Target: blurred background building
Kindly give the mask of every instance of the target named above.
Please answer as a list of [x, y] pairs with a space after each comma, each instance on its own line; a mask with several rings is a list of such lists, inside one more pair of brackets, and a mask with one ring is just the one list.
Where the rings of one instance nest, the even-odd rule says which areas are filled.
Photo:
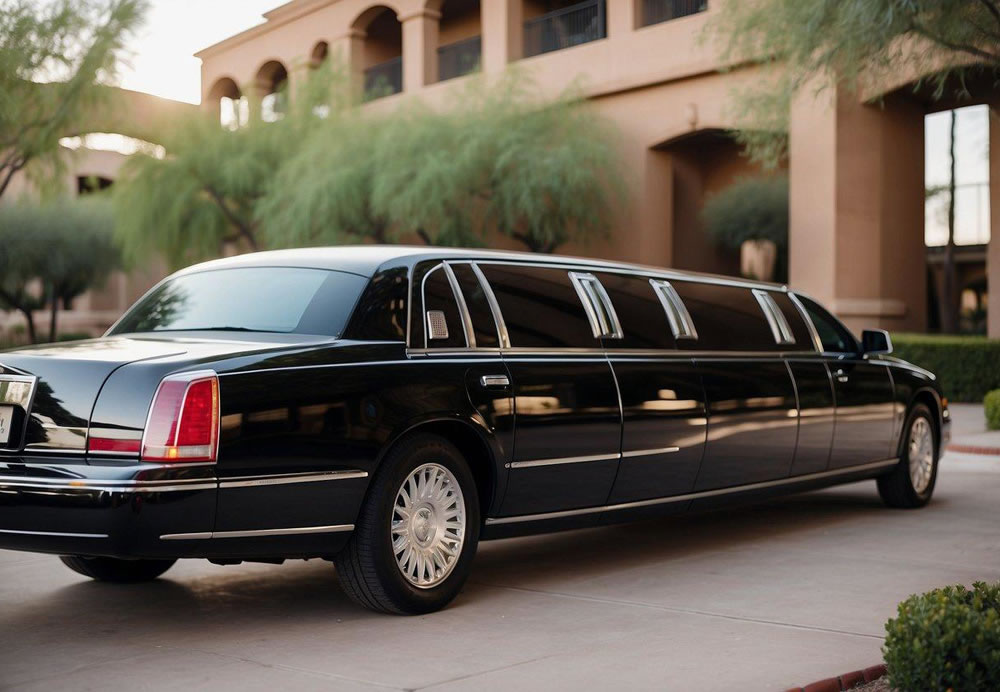
[[[514, 64], [544, 89], [557, 92], [576, 82], [597, 110], [617, 125], [629, 174], [630, 202], [606, 240], [559, 249], [563, 252], [733, 275], [741, 273], [740, 250], [716, 246], [704, 230], [701, 211], [708, 199], [740, 179], [760, 174], [728, 133], [738, 126], [729, 107], [731, 93], [759, 77], [754, 67], [723, 64], [710, 44], [699, 39], [705, 20], [719, 8], [716, 0], [398, 0], [294, 0], [263, 14], [266, 21], [200, 51], [202, 108], [211, 110], [225, 125], [234, 126], [257, 114], [264, 120], [279, 116], [282, 96], [314, 66], [335, 55], [374, 96], [365, 109], [394, 108], [412, 94], [439, 106], [472, 71], [498, 75]], [[805, 94], [792, 105], [789, 154], [789, 283], [827, 303], [852, 327], [871, 326], [910, 331], [934, 330], [946, 225], [941, 209], [946, 199], [950, 110], [957, 109], [956, 251], [964, 330], [1000, 335], [1000, 309], [990, 318], [987, 307], [990, 278], [1000, 285], [1000, 243], [989, 244], [1000, 221], [989, 209], [1000, 202], [1000, 100], [991, 84], [970, 84], [969, 97], [960, 103], [936, 101], [916, 85], [921, 75], [900, 74], [895, 82], [869, 88], [861, 97], [841, 93]], [[112, 184], [127, 151], [98, 151], [99, 137], [67, 138], [70, 167], [65, 184], [80, 194]], [[163, 272], [160, 266], [113, 279], [104, 290], [79, 301], [69, 318], [89, 327], [107, 324]], [[136, 127], [90, 129], [142, 138]], [[183, 107], [163, 101], [151, 107]]]

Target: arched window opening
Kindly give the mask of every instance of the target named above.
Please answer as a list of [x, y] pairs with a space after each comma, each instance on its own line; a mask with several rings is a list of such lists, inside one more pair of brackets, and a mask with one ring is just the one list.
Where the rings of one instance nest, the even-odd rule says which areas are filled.
[[258, 92], [260, 96], [260, 117], [263, 122], [273, 122], [282, 118], [287, 111], [288, 105], [288, 72], [284, 65], [277, 61], [268, 61], [258, 71], [256, 81]]
[[249, 103], [235, 82], [232, 78], [225, 77], [217, 81], [210, 90], [207, 99], [211, 107], [215, 110], [217, 119], [223, 127], [230, 129], [236, 129], [246, 124], [249, 118]]
[[361, 53], [361, 69], [364, 80], [364, 93], [367, 100], [402, 92], [402, 27], [395, 12], [388, 7], [378, 6], [363, 13], [355, 23], [354, 28], [364, 33], [363, 47]]

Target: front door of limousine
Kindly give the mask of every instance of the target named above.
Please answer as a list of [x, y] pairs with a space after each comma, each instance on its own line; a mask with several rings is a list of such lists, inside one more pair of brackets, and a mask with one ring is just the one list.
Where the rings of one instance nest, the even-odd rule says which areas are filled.
[[511, 347], [503, 353], [509, 371], [514, 398], [515, 428], [514, 452], [509, 467], [507, 489], [499, 512], [500, 516], [524, 515], [604, 505], [618, 469], [621, 433], [621, 415], [616, 384], [611, 367], [591, 329], [590, 323], [566, 269], [481, 262], [479, 266], [489, 283], [503, 318]]
[[833, 444], [829, 468], [836, 469], [882, 460], [893, 456], [894, 450], [890, 449], [893, 435], [895, 405], [892, 379], [887, 366], [869, 360], [860, 354], [856, 339], [842, 324], [821, 306], [804, 296], [797, 296], [810, 317], [821, 342], [825, 360], [832, 376], [836, 406]]

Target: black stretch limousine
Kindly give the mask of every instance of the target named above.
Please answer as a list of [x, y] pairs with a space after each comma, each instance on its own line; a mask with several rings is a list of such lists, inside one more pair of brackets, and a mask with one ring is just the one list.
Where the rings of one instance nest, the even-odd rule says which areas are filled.
[[318, 557], [334, 561], [345, 591], [364, 606], [393, 613], [425, 613], [448, 604], [461, 587], [480, 539], [584, 526], [698, 509], [863, 479], [873, 479], [890, 507], [919, 507], [931, 499], [940, 452], [949, 436], [949, 413], [934, 375], [893, 357], [886, 333], [866, 330], [860, 342], [819, 303], [780, 286], [590, 260], [494, 252], [370, 246], [257, 253], [201, 264], [176, 273], [152, 289], [100, 339], [0, 352], [0, 547], [59, 554], [67, 567], [108, 582], [157, 578], [179, 558], [205, 558], [220, 564]]

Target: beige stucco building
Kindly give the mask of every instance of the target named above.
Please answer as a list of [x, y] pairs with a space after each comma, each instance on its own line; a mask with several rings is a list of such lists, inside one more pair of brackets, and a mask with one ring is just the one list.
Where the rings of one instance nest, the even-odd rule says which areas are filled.
[[[413, 96], [439, 104], [472, 65], [495, 75], [516, 64], [542, 86], [556, 91], [577, 79], [596, 108], [620, 127], [633, 195], [607, 241], [562, 250], [687, 269], [737, 273], [739, 258], [713, 247], [699, 226], [699, 211], [707, 196], [753, 170], [724, 132], [735, 125], [728, 104], [733, 89], [756, 79], [754, 70], [721, 64], [711, 44], [699, 39], [705, 22], [724, 0], [589, 0], [582, 2], [530, 0], [294, 0], [267, 13], [264, 23], [201, 51], [203, 106], [211, 109], [245, 95], [250, 108], [268, 108], [267, 97], [287, 80], [294, 84], [315, 61], [337, 53], [361, 82], [391, 94], [368, 107], [385, 108]], [[790, 135], [790, 283], [829, 303], [852, 327], [870, 326], [919, 331], [927, 326], [927, 279], [924, 234], [924, 115], [953, 106], [915, 94], [906, 78], [862, 95], [828, 92], [801, 96], [792, 107]], [[994, 111], [990, 121], [991, 201], [1000, 209], [1000, 121]], [[1000, 286], [1000, 242], [989, 250], [988, 275]], [[1000, 311], [994, 311], [989, 333], [1000, 337]], [[1000, 214], [993, 214], [992, 231], [997, 234]]]

